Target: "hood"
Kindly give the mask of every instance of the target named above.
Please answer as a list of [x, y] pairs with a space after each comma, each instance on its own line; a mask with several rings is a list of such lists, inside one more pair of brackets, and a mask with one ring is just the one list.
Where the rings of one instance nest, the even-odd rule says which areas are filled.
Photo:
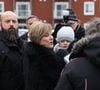
[[100, 67], [100, 33], [95, 33], [97, 34], [87, 36], [81, 39], [77, 42], [75, 44], [72, 50], [72, 52], [70, 58], [72, 59], [73, 58], [82, 57], [86, 57], [87, 59], [88, 60], [95, 65], [99, 67]]

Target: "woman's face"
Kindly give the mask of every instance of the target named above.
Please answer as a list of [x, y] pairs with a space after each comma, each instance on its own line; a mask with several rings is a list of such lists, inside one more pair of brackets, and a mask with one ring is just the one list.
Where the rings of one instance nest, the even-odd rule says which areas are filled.
[[53, 48], [53, 40], [52, 31], [50, 31], [47, 33], [41, 38], [40, 45], [44, 46], [48, 48]]

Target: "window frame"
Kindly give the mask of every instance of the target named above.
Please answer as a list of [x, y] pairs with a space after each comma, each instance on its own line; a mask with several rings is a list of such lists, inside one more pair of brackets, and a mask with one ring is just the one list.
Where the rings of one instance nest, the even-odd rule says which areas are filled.
[[[94, 15], [95, 13], [95, 2], [91, 1], [87, 1], [89, 2], [84, 2], [84, 15]], [[87, 10], [87, 8], [88, 8], [88, 9]]]
[[3, 5], [1, 6], [1, 10], [0, 14], [2, 14], [3, 13], [5, 9], [4, 6], [4, 2], [2, 1], [0, 1], [0, 5]]
[[[31, 15], [31, 6], [30, 2], [16, 2], [16, 13], [19, 19], [25, 19]], [[18, 15], [22, 13], [19, 13], [22, 11], [19, 11], [19, 6], [21, 6], [22, 5], [27, 5], [27, 10], [24, 9], [23, 13], [24, 12], [27, 14], [25, 15], [26, 14]], [[23, 16], [24, 15], [26, 16]]]
[[[62, 16], [62, 10], [68, 9], [67, 8], [69, 8], [69, 2], [56, 2], [54, 3], [54, 19], [62, 19], [64, 17]], [[58, 12], [57, 7], [58, 5], [61, 5], [61, 10], [60, 10]], [[57, 13], [61, 13], [61, 16], [59, 15], [58, 17]], [[66, 7], [64, 8], [64, 7]], [[65, 6], [64, 6], [65, 5]]]

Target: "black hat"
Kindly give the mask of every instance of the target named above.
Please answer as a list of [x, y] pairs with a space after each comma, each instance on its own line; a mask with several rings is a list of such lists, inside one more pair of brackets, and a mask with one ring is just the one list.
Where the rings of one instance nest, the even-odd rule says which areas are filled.
[[75, 13], [72, 9], [65, 9], [67, 10], [63, 10], [63, 13], [62, 11], [64, 21], [68, 22], [67, 21], [69, 20], [78, 21], [78, 19]]

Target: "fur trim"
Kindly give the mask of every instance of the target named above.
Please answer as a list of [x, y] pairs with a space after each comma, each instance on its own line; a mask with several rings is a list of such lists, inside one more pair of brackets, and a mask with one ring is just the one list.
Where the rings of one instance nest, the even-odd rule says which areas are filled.
[[82, 51], [94, 38], [99, 37], [100, 37], [100, 33], [96, 33], [92, 35], [89, 35], [81, 39], [75, 43], [72, 49], [72, 53], [76, 54], [82, 52]]

